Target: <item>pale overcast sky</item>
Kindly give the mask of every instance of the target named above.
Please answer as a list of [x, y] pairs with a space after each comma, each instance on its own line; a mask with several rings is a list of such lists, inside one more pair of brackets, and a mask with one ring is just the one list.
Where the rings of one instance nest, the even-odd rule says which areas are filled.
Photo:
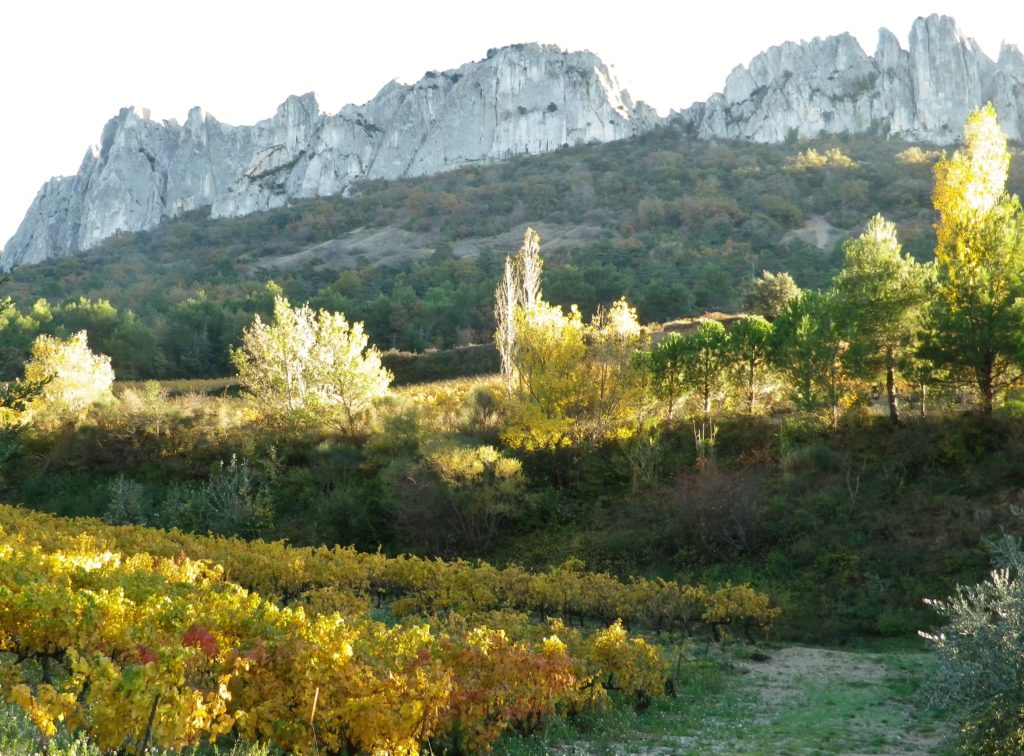
[[335, 113], [344, 103], [364, 103], [392, 78], [411, 83], [428, 70], [445, 70], [484, 57], [488, 48], [529, 41], [557, 44], [566, 49], [590, 49], [611, 65], [635, 99], [647, 100], [663, 114], [719, 92], [729, 71], [771, 45], [850, 31], [871, 55], [881, 26], [891, 29], [904, 45], [914, 18], [933, 13], [948, 14], [994, 58], [1003, 40], [1024, 46], [1024, 5], [1006, 0], [807, 2], [630, 0], [626, 2], [434, 0], [323, 1], [187, 0], [161, 4], [137, 0], [13, 0], [0, 9], [0, 103], [0, 135], [5, 155], [0, 194], [0, 245], [12, 235], [41, 184], [51, 176], [75, 174], [88, 145], [98, 142], [104, 123], [127, 104], [150, 108], [155, 117], [183, 119], [194, 104], [223, 121], [240, 125], [269, 117], [288, 95], [315, 91], [324, 110]]

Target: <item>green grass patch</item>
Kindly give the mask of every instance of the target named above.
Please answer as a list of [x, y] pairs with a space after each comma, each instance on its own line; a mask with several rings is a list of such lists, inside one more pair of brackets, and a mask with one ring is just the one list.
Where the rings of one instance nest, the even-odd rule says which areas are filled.
[[554, 753], [611, 754], [699, 754], [718, 752], [735, 754], [950, 753], [954, 729], [944, 712], [928, 708], [922, 686], [934, 668], [935, 657], [925, 652], [896, 647], [882, 651], [853, 651], [794, 646], [771, 648], [740, 646], [688, 664], [674, 697], [657, 701], [647, 710], [639, 713], [623, 707], [570, 722], [557, 719], [532, 737], [510, 736], [500, 741], [495, 753], [511, 756]]
[[[184, 379], [161, 380], [157, 382], [168, 395], [173, 397], [191, 394], [214, 396], [239, 396], [241, 389], [237, 376], [218, 378]], [[148, 381], [117, 381], [114, 387], [115, 395], [119, 394], [129, 388], [139, 391], [143, 390]]]

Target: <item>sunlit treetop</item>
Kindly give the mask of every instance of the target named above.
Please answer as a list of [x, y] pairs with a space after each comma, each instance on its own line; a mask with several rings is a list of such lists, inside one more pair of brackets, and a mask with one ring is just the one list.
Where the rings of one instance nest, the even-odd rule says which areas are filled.
[[859, 245], [852, 245], [844, 250], [850, 258], [856, 259], [863, 256], [865, 249], [880, 249], [889, 254], [899, 254], [900, 250], [895, 223], [888, 222], [881, 214], [876, 214], [869, 221], [860, 239], [863, 243]]
[[600, 330], [624, 339], [638, 338], [642, 331], [635, 308], [631, 307], [624, 297], [614, 302], [610, 308], [594, 318], [594, 326]]
[[114, 379], [114, 374], [109, 356], [95, 354], [88, 348], [87, 333], [83, 330], [63, 339], [44, 334], [37, 337], [32, 346], [30, 359], [24, 365], [25, 383], [43, 385], [41, 397], [32, 403], [34, 413], [44, 409], [64, 421], [78, 421], [93, 403], [109, 395]]
[[1003, 195], [1008, 174], [1010, 158], [1006, 137], [999, 125], [995, 108], [990, 104], [971, 113], [964, 126], [964, 146], [949, 158], [941, 160], [935, 166], [935, 187], [933, 202], [941, 216], [939, 246], [952, 240], [943, 237], [942, 231], [956, 223], [990, 211]]

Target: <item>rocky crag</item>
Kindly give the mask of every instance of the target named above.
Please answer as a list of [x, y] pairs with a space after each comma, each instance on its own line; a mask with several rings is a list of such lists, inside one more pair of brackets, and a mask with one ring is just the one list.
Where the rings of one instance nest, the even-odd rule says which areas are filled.
[[963, 35], [950, 17], [934, 15], [916, 20], [909, 35], [909, 50], [903, 50], [893, 32], [881, 28], [875, 54], [869, 57], [850, 34], [773, 47], [754, 58], [748, 66], [739, 66], [728, 76], [723, 92], [674, 115], [672, 120], [697, 137], [741, 139], [770, 143], [793, 137], [813, 137], [822, 134], [874, 132], [944, 145], [958, 140], [968, 112], [990, 100], [996, 108], [1008, 137], [1019, 141], [1024, 130], [1024, 57], [1016, 46], [1004, 44], [996, 62], [983, 53], [975, 41]]
[[[526, 153], [538, 154], [567, 144], [628, 138], [653, 128], [660, 120], [648, 106], [633, 103], [603, 63], [589, 52], [565, 53], [554, 47], [531, 44], [492, 50], [485, 59], [445, 73], [430, 72], [412, 86], [391, 82], [364, 106], [347, 106], [333, 116], [322, 112], [313, 94], [289, 98], [272, 118], [250, 126], [228, 126], [193, 108], [184, 124], [153, 121], [145, 110], [125, 109], [105, 126], [100, 145], [89, 149], [76, 176], [52, 179], [41, 189], [0, 262], [1, 269], [85, 250], [116, 233], [144, 229], [193, 208], [210, 206], [214, 217], [239, 215], [283, 206], [289, 199], [342, 193], [358, 179], [424, 175]], [[728, 75], [723, 92], [672, 115], [669, 120], [694, 137], [776, 142], [826, 133], [875, 133], [940, 144], [954, 143], [970, 110], [991, 100], [1010, 139], [1021, 140], [1024, 129], [1024, 57], [1016, 47], [1005, 44], [994, 62], [947, 17], [934, 15], [914, 22], [906, 51], [891, 32], [882, 28], [873, 57], [849, 34], [772, 47]]]
[[119, 232], [147, 229], [183, 212], [210, 205], [213, 217], [235, 216], [280, 207], [290, 199], [338, 194], [360, 179], [393, 178], [432, 174], [471, 164], [490, 162], [525, 153], [538, 154], [566, 145], [626, 138], [651, 129], [660, 119], [643, 102], [635, 105], [600, 59], [588, 52], [564, 52], [555, 47], [527, 43], [490, 51], [485, 59], [446, 72], [429, 72], [413, 86], [389, 82], [371, 101], [361, 106], [347, 105], [334, 115], [322, 112], [313, 93], [288, 98], [273, 117], [251, 126], [230, 126], [194, 107], [184, 123], [151, 120], [148, 110], [125, 108], [105, 125], [100, 143], [88, 150], [76, 176], [53, 178], [42, 187], [0, 261], [3, 269], [82, 251]]

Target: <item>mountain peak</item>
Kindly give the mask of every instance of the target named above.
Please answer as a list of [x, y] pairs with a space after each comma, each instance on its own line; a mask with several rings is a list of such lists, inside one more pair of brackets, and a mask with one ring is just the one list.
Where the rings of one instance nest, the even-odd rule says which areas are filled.
[[[419, 176], [580, 143], [609, 141], [641, 134], [662, 122], [650, 107], [633, 101], [599, 57], [588, 51], [568, 52], [555, 45], [530, 42], [489, 49], [484, 58], [447, 71], [428, 71], [415, 83], [388, 82], [368, 103], [346, 105], [333, 114], [323, 112], [313, 92], [288, 97], [270, 118], [250, 126], [228, 126], [193, 107], [184, 123], [154, 120], [147, 109], [125, 108], [104, 126], [99, 146], [87, 152], [76, 177], [51, 180], [41, 189], [0, 262], [2, 268], [82, 251], [118, 232], [150, 228], [162, 220], [196, 208], [210, 207], [213, 217], [235, 216], [279, 207], [294, 199], [343, 193], [355, 180]], [[870, 132], [941, 144], [955, 142], [970, 110], [991, 101], [1010, 140], [1024, 135], [1024, 57], [1015, 46], [1004, 44], [995, 63], [947, 16], [935, 14], [914, 20], [905, 50], [891, 30], [880, 28], [874, 55], [869, 55], [849, 32], [771, 47], [729, 73], [721, 92], [670, 117], [684, 132], [698, 138], [728, 138], [767, 142], [826, 134]]]
[[389, 82], [372, 100], [360, 106], [346, 105], [333, 115], [323, 112], [314, 93], [290, 96], [277, 109], [273, 117], [250, 126], [227, 126], [194, 107], [181, 127], [176, 121], [155, 122], [146, 109], [124, 108], [104, 126], [98, 150], [88, 152], [76, 177], [50, 181], [41, 189], [1, 260], [3, 269], [85, 250], [117, 232], [151, 228], [162, 220], [199, 207], [211, 207], [213, 216], [235, 216], [282, 206], [291, 199], [337, 194], [359, 179], [425, 175], [522, 154], [547, 152], [563, 145], [626, 138], [652, 128], [660, 120], [647, 105], [635, 105], [603, 62], [591, 52], [565, 52], [556, 46], [527, 43], [494, 49], [482, 60], [445, 72], [430, 71], [412, 85]]
[[673, 120], [698, 137], [743, 139], [761, 142], [779, 142], [791, 136], [814, 137], [822, 133], [863, 133], [873, 130], [914, 140], [945, 144], [955, 141], [970, 110], [992, 100], [1010, 139], [1019, 139], [1024, 130], [1024, 59], [1015, 48], [1005, 46], [995, 64], [972, 39], [963, 34], [952, 17], [935, 14], [914, 20], [905, 51], [890, 30], [881, 28], [874, 56], [868, 56], [849, 34], [775, 46], [754, 57], [747, 66], [739, 66], [728, 76], [723, 92], [674, 115]]

